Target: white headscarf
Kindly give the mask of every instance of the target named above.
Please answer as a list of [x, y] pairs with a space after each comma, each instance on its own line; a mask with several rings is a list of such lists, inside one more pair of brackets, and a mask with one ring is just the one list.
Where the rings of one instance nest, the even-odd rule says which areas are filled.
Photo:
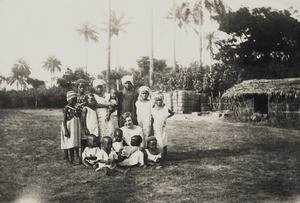
[[124, 76], [123, 76], [121, 80], [122, 80], [122, 84], [124, 84], [129, 81], [129, 83], [130, 81], [133, 86], [133, 76], [131, 75], [126, 75]]
[[106, 82], [104, 80], [100, 79], [97, 79], [93, 81], [93, 87], [96, 88], [96, 87], [102, 85], [100, 86], [105, 86]]

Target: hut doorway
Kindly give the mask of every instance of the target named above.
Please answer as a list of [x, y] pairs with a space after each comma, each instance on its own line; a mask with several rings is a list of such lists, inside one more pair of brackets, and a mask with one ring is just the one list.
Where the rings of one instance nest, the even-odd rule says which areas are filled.
[[255, 95], [254, 98], [254, 112], [260, 113], [261, 114], [268, 114], [268, 95], [266, 94], [261, 94], [259, 95]]

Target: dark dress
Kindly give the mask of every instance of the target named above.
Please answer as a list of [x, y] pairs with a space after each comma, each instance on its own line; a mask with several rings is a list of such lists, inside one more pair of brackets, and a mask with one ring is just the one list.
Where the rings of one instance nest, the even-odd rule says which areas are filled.
[[118, 96], [119, 103], [118, 107], [118, 111], [119, 127], [120, 127], [124, 126], [124, 121], [122, 118], [122, 114], [126, 112], [130, 112], [132, 116], [133, 124], [135, 125], [139, 124], [137, 123], [136, 108], [135, 103], [136, 103], [138, 96], [138, 94], [134, 91], [127, 91], [126, 93], [120, 92]]

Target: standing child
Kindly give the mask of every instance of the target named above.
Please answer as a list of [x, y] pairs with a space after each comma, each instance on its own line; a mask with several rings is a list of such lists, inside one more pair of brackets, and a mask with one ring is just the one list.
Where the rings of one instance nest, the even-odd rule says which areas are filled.
[[162, 158], [160, 150], [157, 147], [157, 139], [153, 136], [152, 136], [148, 138], [147, 142], [147, 146], [148, 146], [146, 150], [146, 157], [147, 165], [154, 166], [156, 166], [156, 169], [160, 169], [161, 167]]
[[92, 134], [87, 136], [87, 145], [88, 145], [84, 150], [82, 154], [82, 161], [84, 165], [90, 168], [91, 167], [95, 169], [96, 169], [98, 165], [97, 162], [98, 158], [99, 160], [100, 154], [100, 149], [98, 146], [98, 138], [94, 135]]
[[117, 154], [116, 153], [112, 148], [112, 138], [108, 136], [104, 136], [102, 140], [102, 149], [100, 150], [98, 160], [97, 159], [98, 165], [96, 171], [103, 170], [107, 176], [108, 175], [114, 171], [118, 171], [125, 174], [129, 171], [127, 170], [123, 170], [117, 167], [116, 163], [118, 158]]
[[87, 145], [87, 136], [91, 134], [96, 135], [94, 136], [99, 137], [99, 129], [96, 111], [96, 102], [95, 98], [93, 94], [87, 94], [85, 98], [86, 98], [86, 105], [82, 110], [82, 127], [84, 132], [81, 138], [82, 149], [82, 153]]
[[[68, 91], [67, 94], [67, 100], [68, 104], [64, 107], [63, 114], [63, 120], [61, 128], [61, 147], [64, 151], [64, 158], [68, 161], [73, 164], [74, 162], [74, 150], [79, 148], [78, 147], [80, 146], [81, 128], [80, 120], [79, 116], [80, 116], [76, 108], [75, 109], [75, 105], [77, 101], [76, 93], [73, 91]], [[79, 153], [75, 155], [79, 158]], [[69, 159], [69, 155], [70, 153], [70, 157]]]
[[154, 97], [155, 101], [155, 104], [151, 111], [152, 116], [154, 121], [153, 126], [154, 131], [154, 135], [157, 140], [158, 145], [163, 148], [163, 160], [165, 160], [167, 156], [167, 150], [168, 138], [165, 131], [166, 131], [166, 124], [167, 118], [168, 118], [174, 115], [174, 112], [172, 111], [167, 107], [165, 105], [163, 102], [164, 96], [160, 93]]
[[112, 89], [110, 90], [110, 94], [108, 97], [108, 102], [111, 106], [107, 109], [107, 114], [106, 119], [107, 125], [109, 125], [108, 129], [110, 129], [110, 131], [109, 135], [113, 138], [114, 134], [114, 130], [118, 128], [118, 116], [117, 112], [118, 104], [118, 92], [116, 89]]
[[135, 104], [136, 105], [136, 109], [138, 125], [141, 127], [142, 127], [143, 131], [144, 138], [143, 139], [143, 145], [145, 146], [147, 145], [146, 141], [149, 136], [150, 136], [151, 130], [151, 118], [152, 120], [151, 113], [151, 109], [153, 106], [153, 102], [149, 100], [150, 90], [149, 88], [145, 86], [141, 86], [139, 89], [139, 97]]

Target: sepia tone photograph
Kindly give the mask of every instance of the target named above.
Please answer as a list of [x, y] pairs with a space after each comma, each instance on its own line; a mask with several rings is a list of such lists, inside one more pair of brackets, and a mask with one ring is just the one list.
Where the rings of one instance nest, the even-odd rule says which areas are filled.
[[156, 202], [225, 202], [300, 203], [300, 0], [71, 0], [0, 0], [0, 202], [24, 203], [71, 202]]

